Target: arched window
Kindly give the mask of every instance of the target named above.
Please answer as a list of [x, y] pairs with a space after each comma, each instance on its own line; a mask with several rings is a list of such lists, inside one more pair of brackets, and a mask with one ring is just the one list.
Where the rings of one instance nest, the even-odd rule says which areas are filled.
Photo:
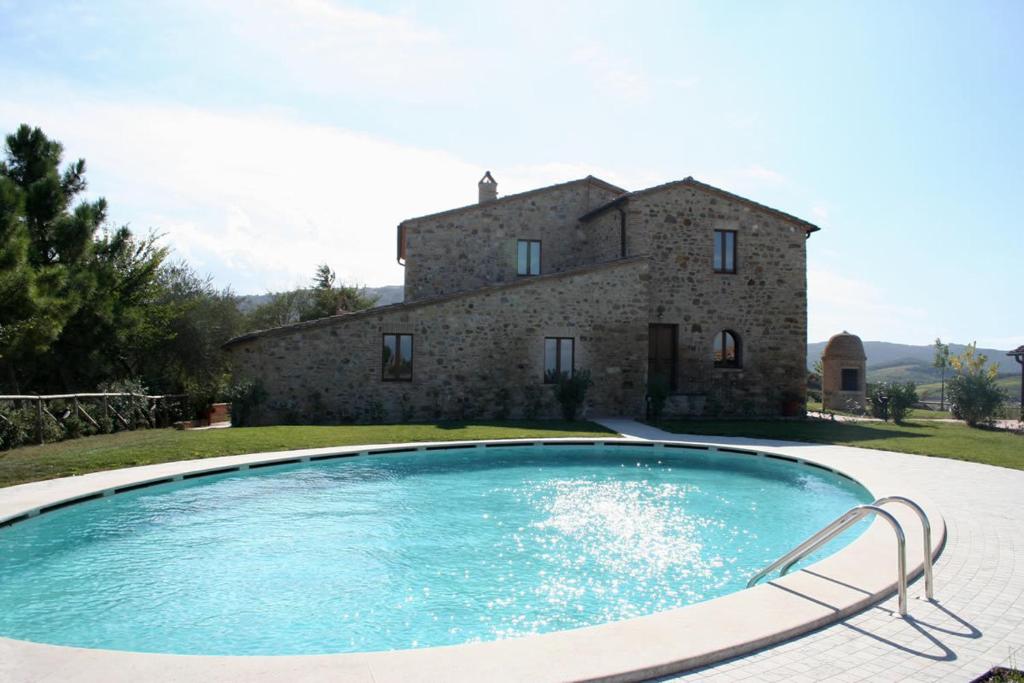
[[714, 342], [714, 366], [720, 368], [737, 368], [741, 367], [741, 348], [739, 336], [733, 332], [726, 329], [715, 335]]

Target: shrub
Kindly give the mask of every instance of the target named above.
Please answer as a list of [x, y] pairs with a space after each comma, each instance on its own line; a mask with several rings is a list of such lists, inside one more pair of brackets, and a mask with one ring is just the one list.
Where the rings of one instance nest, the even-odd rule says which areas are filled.
[[670, 384], [668, 378], [662, 374], [657, 374], [650, 378], [648, 382], [646, 395], [649, 418], [654, 421], [660, 420], [664, 408], [670, 394]]
[[384, 405], [380, 400], [374, 399], [366, 402], [364, 413], [365, 418], [367, 422], [376, 423], [380, 423], [384, 422], [386, 415], [386, 410]]
[[567, 420], [575, 420], [577, 413], [584, 402], [587, 390], [593, 384], [589, 370], [580, 370], [569, 376], [565, 374], [559, 377], [553, 388], [556, 399], [561, 406], [563, 418]]
[[[101, 383], [98, 390], [103, 393], [119, 393], [132, 394], [128, 396], [108, 398], [108, 404], [111, 410], [121, 415], [129, 424], [129, 428], [133, 429], [139, 426], [147, 426], [146, 416], [148, 408], [148, 388], [138, 379], [127, 379]], [[124, 424], [117, 420], [112, 411], [111, 416], [114, 420], [114, 428], [125, 428]]]
[[495, 408], [495, 417], [499, 420], [505, 420], [509, 418], [511, 411], [511, 393], [509, 389], [503, 386], [496, 391], [494, 400]]
[[528, 385], [523, 387], [524, 405], [524, 418], [530, 420], [536, 419], [541, 413], [543, 409], [543, 399], [541, 389], [535, 385]]
[[871, 408], [871, 412], [874, 417], [887, 421], [891, 418], [893, 422], [898, 424], [902, 423], [909, 411], [919, 399], [916, 390], [916, 385], [912, 382], [892, 382], [871, 385], [868, 398]]
[[245, 381], [237, 383], [228, 390], [228, 397], [232, 405], [232, 426], [238, 427], [259, 425], [261, 410], [268, 397], [267, 393], [261, 382], [257, 381]]
[[190, 380], [185, 383], [185, 392], [187, 396], [188, 406], [190, 414], [189, 419], [196, 418], [204, 415], [207, 409], [214, 403], [218, 402], [224, 397], [227, 390], [227, 377], [219, 376], [202, 380]]
[[32, 442], [35, 435], [34, 418], [23, 410], [15, 409], [0, 418], [0, 450], [8, 450]]
[[954, 370], [954, 375], [947, 384], [947, 394], [953, 414], [971, 426], [975, 426], [992, 422], [1001, 412], [1002, 404], [1008, 397], [996, 383], [998, 372], [998, 366], [994, 364], [986, 368], [987, 358], [984, 354], [977, 354], [975, 343], [967, 346], [963, 353], [950, 358], [950, 364]]
[[410, 396], [406, 393], [402, 393], [399, 404], [399, 409], [401, 421], [405, 423], [411, 422], [414, 417], [415, 409]]

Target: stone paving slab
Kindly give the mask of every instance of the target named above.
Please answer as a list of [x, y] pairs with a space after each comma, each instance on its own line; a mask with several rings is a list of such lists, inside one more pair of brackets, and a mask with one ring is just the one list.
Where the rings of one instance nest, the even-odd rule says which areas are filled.
[[[935, 566], [935, 603], [911, 598], [908, 619], [894, 619], [895, 598], [813, 633], [751, 655], [664, 680], [715, 681], [970, 681], [996, 665], [1024, 667], [1024, 471], [959, 461], [848, 447], [801, 444], [736, 437], [714, 437], [668, 433], [633, 421], [599, 420], [604, 425], [639, 437], [656, 439], [707, 440], [751, 447], [786, 447], [787, 452], [829, 457], [836, 463], [855, 461], [873, 468], [883, 468], [927, 493], [941, 511], [947, 526], [946, 546]], [[1024, 438], [1020, 455], [1024, 463]]]
[[[911, 598], [911, 619], [898, 619], [891, 599], [798, 639], [668, 680], [969, 680], [1024, 646], [1024, 582], [1014, 563], [1024, 556], [1020, 536], [1024, 514], [1017, 503], [1024, 488], [1024, 472], [946, 460], [852, 448], [734, 438], [669, 435], [631, 421], [603, 421], [633, 438], [661, 438], [752, 447], [762, 452], [783, 452], [853, 473], [876, 494], [913, 493], [937, 519], [939, 508], [947, 519], [948, 544], [936, 567], [936, 604]], [[660, 663], [669, 668], [686, 651], [697, 653], [717, 642], [727, 656], [731, 635], [750, 624], [765, 635], [761, 645], [779, 642], [770, 632], [781, 630], [795, 607], [811, 617], [817, 608], [851, 603], [852, 590], [803, 570], [769, 584], [687, 608], [601, 626], [494, 643], [398, 652], [304, 657], [194, 657], [83, 650], [0, 639], [0, 680], [216, 680], [220, 681], [295, 680], [636, 680], [626, 671], [637, 661], [647, 661], [655, 673]], [[877, 523], [848, 548], [809, 569], [824, 567], [825, 576], [841, 576], [863, 560], [862, 548], [878, 557], [893, 544]], [[9, 514], [37, 501], [52, 500], [57, 482], [42, 482], [0, 491], [0, 518], [6, 493]], [[280, 453], [151, 466], [145, 477], [179, 476], [186, 470], [296, 455]], [[100, 489], [139, 477], [139, 473], [123, 470], [73, 478], [79, 491]], [[878, 591], [888, 582], [877, 565], [867, 567], [849, 584], [864, 580]], [[781, 588], [797, 588], [813, 598], [771, 606]], [[907, 542], [911, 567], [919, 564], [920, 540], [912, 533]], [[911, 587], [911, 597], [921, 591], [920, 581]]]

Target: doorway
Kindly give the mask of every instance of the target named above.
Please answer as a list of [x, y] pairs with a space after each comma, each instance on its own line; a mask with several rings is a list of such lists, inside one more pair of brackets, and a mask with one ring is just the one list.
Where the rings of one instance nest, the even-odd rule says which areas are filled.
[[677, 392], [678, 325], [670, 324], [649, 324], [648, 382], [658, 376], [667, 377], [671, 391]]

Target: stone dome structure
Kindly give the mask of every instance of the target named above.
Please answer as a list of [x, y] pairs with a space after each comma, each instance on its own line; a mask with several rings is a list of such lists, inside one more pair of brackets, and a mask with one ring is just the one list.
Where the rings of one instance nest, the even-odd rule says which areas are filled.
[[837, 360], [866, 361], [866, 355], [862, 341], [858, 336], [851, 334], [844, 330], [843, 332], [832, 336], [826, 345], [822, 355], [823, 360]]
[[866, 395], [866, 355], [861, 339], [857, 336], [845, 331], [831, 337], [822, 353], [822, 400], [824, 409], [855, 412], [862, 412], [867, 408]]

